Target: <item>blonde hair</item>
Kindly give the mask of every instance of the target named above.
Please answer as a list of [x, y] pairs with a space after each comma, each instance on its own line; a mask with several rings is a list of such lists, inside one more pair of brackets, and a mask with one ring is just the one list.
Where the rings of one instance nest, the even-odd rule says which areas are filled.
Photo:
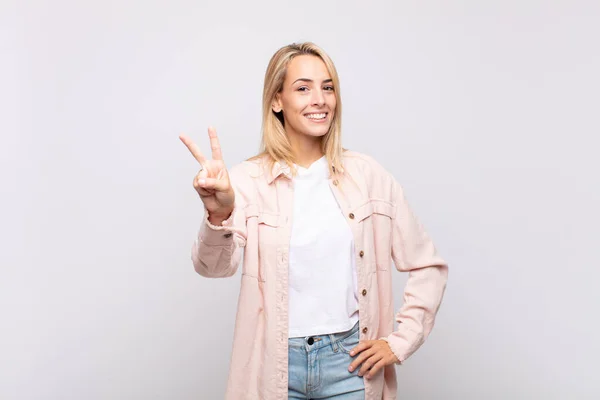
[[321, 148], [327, 159], [331, 176], [334, 176], [342, 172], [342, 155], [343, 149], [341, 143], [341, 113], [342, 109], [339, 80], [337, 72], [332, 60], [322, 49], [312, 42], [297, 43], [293, 43], [280, 48], [272, 57], [269, 63], [265, 74], [262, 103], [263, 110], [262, 123], [262, 136], [260, 153], [252, 159], [262, 158], [266, 156], [268, 168], [272, 168], [274, 162], [283, 162], [292, 168], [292, 173], [296, 172], [293, 166], [296, 162], [291, 143], [286, 133], [283, 122], [283, 116], [281, 112], [277, 113], [271, 108], [277, 94], [282, 90], [287, 71], [287, 67], [292, 59], [300, 55], [311, 55], [320, 58], [324, 63], [332, 80], [337, 103], [332, 122], [328, 131], [321, 139]]

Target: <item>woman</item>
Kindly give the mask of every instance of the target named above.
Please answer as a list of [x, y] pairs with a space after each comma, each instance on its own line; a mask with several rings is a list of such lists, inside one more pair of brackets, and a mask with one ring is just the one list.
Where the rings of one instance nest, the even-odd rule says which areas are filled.
[[[273, 55], [266, 72], [263, 96], [263, 152], [228, 171], [225, 166], [216, 132], [209, 127], [212, 160], [206, 159], [195, 144], [186, 136], [179, 137], [201, 165], [193, 184], [205, 206], [205, 217], [192, 250], [192, 259], [196, 271], [204, 277], [228, 277], [235, 273], [243, 255], [242, 278], [226, 398], [233, 399], [390, 399], [396, 399], [395, 364], [400, 364], [416, 351], [431, 331], [446, 286], [447, 264], [437, 254], [430, 239], [407, 205], [402, 189], [390, 173], [368, 156], [343, 149], [341, 143], [341, 103], [338, 76], [333, 63], [323, 50], [310, 42], [282, 47]], [[398, 270], [409, 272], [402, 309], [394, 316], [391, 277], [391, 259]]]

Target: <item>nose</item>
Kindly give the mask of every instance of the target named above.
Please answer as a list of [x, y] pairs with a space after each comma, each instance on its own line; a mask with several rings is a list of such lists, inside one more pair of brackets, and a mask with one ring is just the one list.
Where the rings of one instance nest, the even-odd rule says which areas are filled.
[[313, 96], [312, 101], [313, 105], [321, 106], [325, 104], [325, 97], [323, 91], [324, 90], [318, 89], [313, 91]]

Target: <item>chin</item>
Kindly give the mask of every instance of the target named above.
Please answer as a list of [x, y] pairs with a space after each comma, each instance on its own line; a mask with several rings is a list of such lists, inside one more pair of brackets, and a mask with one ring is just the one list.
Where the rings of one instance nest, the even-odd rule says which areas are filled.
[[303, 132], [307, 135], [315, 137], [321, 137], [326, 135], [329, 131], [331, 125], [326, 125], [328, 126], [314, 127], [309, 127]]
[[304, 132], [305, 135], [313, 137], [321, 137], [325, 136], [328, 132], [328, 130], [323, 130], [325, 131], [320, 130], [318, 131], [312, 131]]

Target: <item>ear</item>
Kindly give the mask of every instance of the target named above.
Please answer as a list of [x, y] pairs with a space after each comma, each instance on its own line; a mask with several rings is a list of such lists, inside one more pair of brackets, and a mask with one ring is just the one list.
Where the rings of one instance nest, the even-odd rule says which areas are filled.
[[272, 110], [276, 113], [278, 113], [282, 111], [282, 106], [280, 97], [279, 93], [277, 93], [272, 103]]

